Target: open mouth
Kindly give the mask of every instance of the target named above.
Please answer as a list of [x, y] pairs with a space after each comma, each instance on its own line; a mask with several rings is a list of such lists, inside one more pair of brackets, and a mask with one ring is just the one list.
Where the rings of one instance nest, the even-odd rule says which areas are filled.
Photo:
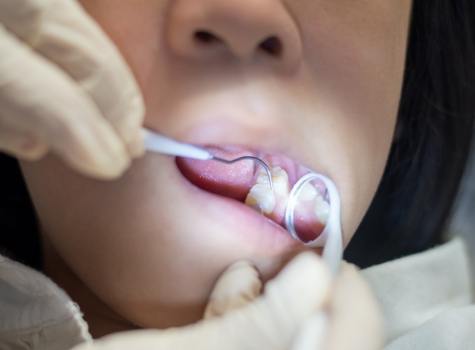
[[326, 225], [330, 211], [330, 202], [328, 196], [328, 191], [323, 181], [317, 178], [308, 182], [294, 195], [292, 190], [298, 181], [305, 175], [310, 174], [311, 170], [282, 155], [270, 154], [250, 150], [243, 147], [232, 146], [218, 147], [212, 146], [206, 148], [218, 157], [230, 160], [245, 156], [251, 156], [260, 158], [269, 166], [272, 185], [264, 167], [257, 162], [250, 159], [242, 160], [232, 164], [226, 164], [212, 160], [196, 160], [184, 158], [177, 158], [176, 163], [183, 176], [196, 186], [206, 191], [235, 200], [254, 209], [284, 228], [289, 229], [288, 215], [290, 201], [292, 201], [292, 224], [296, 233], [293, 237], [305, 243], [316, 240], [323, 231]]

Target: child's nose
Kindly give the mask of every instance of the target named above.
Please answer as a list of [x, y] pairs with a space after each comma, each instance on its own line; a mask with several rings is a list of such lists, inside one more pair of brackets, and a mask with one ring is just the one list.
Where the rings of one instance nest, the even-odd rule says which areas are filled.
[[280, 0], [176, 0], [171, 3], [168, 15], [166, 37], [171, 50], [176, 54], [182, 57], [203, 60], [213, 60], [226, 57], [248, 62], [263, 59], [287, 70], [296, 68], [300, 62], [302, 53], [301, 37], [296, 24], [291, 15]]

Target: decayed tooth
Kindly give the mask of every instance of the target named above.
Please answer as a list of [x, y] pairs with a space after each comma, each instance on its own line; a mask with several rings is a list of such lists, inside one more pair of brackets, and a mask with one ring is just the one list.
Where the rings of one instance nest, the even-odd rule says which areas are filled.
[[274, 192], [272, 192], [267, 174], [264, 169], [260, 169], [258, 175], [256, 183], [249, 192], [244, 203], [256, 209], [265, 214], [271, 214], [275, 208], [276, 204], [276, 197], [287, 197], [289, 193], [289, 185], [287, 172], [279, 167], [274, 167], [271, 171]]
[[330, 207], [329, 203], [327, 203], [321, 195], [317, 193], [317, 195], [315, 199], [315, 214], [320, 223], [325, 224], [326, 224], [329, 216], [330, 211]]
[[299, 195], [298, 199], [304, 201], [310, 201], [314, 199], [317, 195], [317, 189], [309, 182], [307, 182], [301, 190], [299, 194]]
[[245, 204], [250, 206], [258, 210], [262, 213], [267, 214], [271, 214], [275, 207], [276, 202], [275, 197], [270, 188], [268, 184], [256, 183], [251, 189], [246, 197]]

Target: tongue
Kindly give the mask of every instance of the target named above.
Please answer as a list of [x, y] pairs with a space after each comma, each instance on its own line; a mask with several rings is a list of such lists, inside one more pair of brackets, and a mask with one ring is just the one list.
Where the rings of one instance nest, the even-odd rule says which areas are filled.
[[[205, 161], [181, 158], [177, 158], [176, 162], [179, 169], [188, 180], [197, 186], [210, 192], [241, 201], [243, 201], [255, 181], [256, 166], [253, 160], [244, 160], [231, 164], [227, 164], [212, 160]], [[226, 159], [234, 159], [246, 155], [251, 155], [248, 151], [234, 149], [230, 151], [226, 151], [219, 149], [208, 148], [216, 156]]]

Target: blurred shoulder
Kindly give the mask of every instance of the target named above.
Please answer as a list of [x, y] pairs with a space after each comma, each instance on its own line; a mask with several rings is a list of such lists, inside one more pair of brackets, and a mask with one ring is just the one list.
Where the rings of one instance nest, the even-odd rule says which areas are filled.
[[24, 265], [0, 255], [0, 349], [28, 349], [45, 348], [53, 350], [67, 349], [76, 344], [91, 339], [88, 328], [77, 305], [71, 300], [67, 294], [45, 275]]

